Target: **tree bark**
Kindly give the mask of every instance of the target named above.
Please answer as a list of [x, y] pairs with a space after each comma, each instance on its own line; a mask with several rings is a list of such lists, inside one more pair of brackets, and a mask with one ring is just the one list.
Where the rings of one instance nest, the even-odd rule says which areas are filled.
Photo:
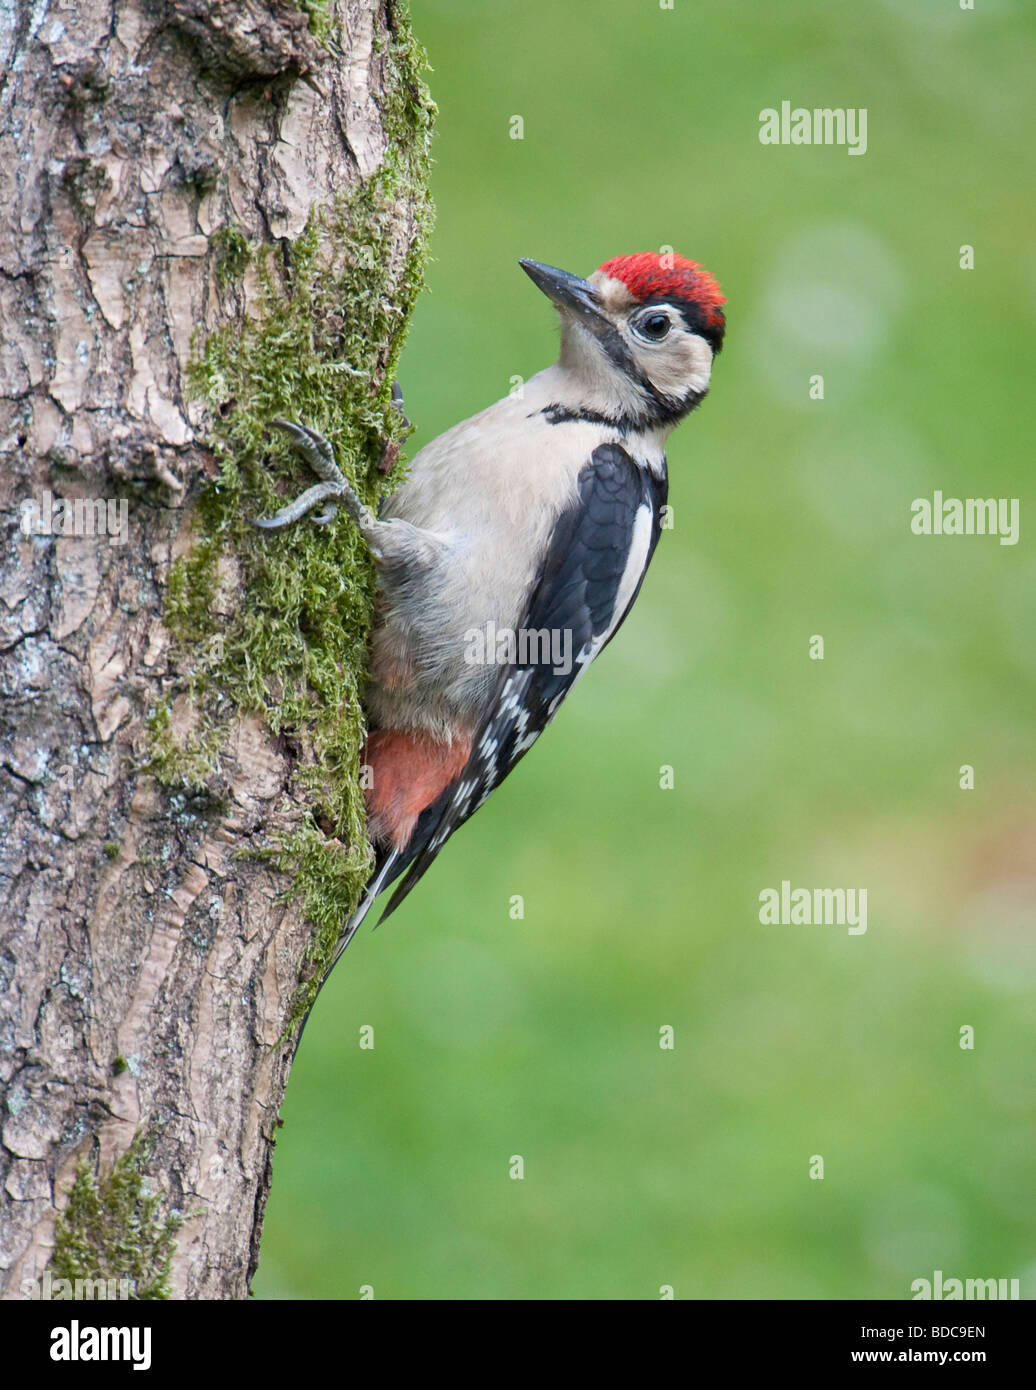
[[[389, 401], [391, 370], [418, 282], [430, 105], [419, 87], [406, 12], [385, 0], [337, 0], [309, 15], [282, 0], [15, 0], [0, 6], [0, 492], [6, 527], [0, 592], [0, 1292], [19, 1299], [42, 1277], [64, 1232], [63, 1272], [106, 1273], [104, 1249], [83, 1255], [98, 1227], [66, 1208], [77, 1173], [109, 1225], [119, 1219], [105, 1184], [128, 1152], [141, 1185], [128, 1206], [174, 1235], [167, 1285], [174, 1298], [245, 1297], [255, 1264], [271, 1168], [272, 1139], [301, 1018], [300, 983], [319, 971], [313, 903], [293, 894], [298, 864], [284, 849], [303, 827], [359, 883], [367, 846], [313, 775], [322, 753], [304, 709], [329, 697], [304, 685], [306, 666], [248, 670], [271, 700], [245, 699], [217, 659], [200, 685], [209, 647], [252, 611], [257, 565], [274, 590], [302, 552], [273, 540], [266, 560], [223, 515], [217, 545], [205, 531], [206, 498], [226, 497], [250, 389], [252, 460], [264, 411], [296, 406], [291, 364], [282, 355], [278, 393], [264, 395], [266, 360], [234, 365], [234, 333], [245, 356], [265, 323], [287, 324], [305, 300], [313, 360], [337, 371], [317, 382], [363, 380], [352, 411], [367, 468], [396, 451]], [[344, 362], [347, 334], [319, 287], [320, 277], [375, 272], [383, 317], [371, 316], [368, 363]], [[356, 198], [392, 167], [373, 222], [358, 216]], [[319, 539], [345, 568], [360, 565], [352, 539]], [[339, 772], [346, 804], [358, 764], [354, 737]], [[275, 698], [295, 682], [294, 716], [274, 717]], [[220, 715], [199, 743], [195, 726], [201, 708]], [[365, 635], [351, 608], [349, 640], [361, 652]], [[355, 693], [347, 681], [341, 696], [359, 730]], [[206, 543], [216, 579], [195, 560]], [[312, 482], [294, 465], [295, 491]], [[224, 368], [205, 349], [219, 341]]]

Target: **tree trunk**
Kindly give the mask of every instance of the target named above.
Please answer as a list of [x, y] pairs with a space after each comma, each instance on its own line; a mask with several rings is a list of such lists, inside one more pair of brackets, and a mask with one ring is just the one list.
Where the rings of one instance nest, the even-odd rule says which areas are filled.
[[277, 1118], [297, 1034], [338, 924], [356, 898], [368, 864], [359, 776], [363, 732], [358, 700], [372, 590], [368, 561], [345, 520], [265, 538], [247, 524], [314, 480], [266, 428], [280, 414], [322, 427], [371, 501], [386, 488], [403, 427], [391, 401], [392, 373], [422, 274], [431, 107], [405, 9], [390, 0], [315, 0], [304, 12], [282, 0], [16, 0], [0, 8], [0, 477], [7, 542], [0, 565], [0, 1289], [7, 1298], [29, 1297], [46, 1277], [128, 1277], [136, 1297], [242, 1298], [255, 1268]]

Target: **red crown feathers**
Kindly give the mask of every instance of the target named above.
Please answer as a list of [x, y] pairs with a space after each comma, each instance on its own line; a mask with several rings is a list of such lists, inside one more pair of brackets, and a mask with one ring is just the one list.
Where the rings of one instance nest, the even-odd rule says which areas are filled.
[[696, 306], [708, 325], [718, 327], [724, 323], [724, 316], [720, 306], [727, 301], [716, 279], [693, 260], [671, 253], [645, 252], [611, 258], [599, 267], [601, 272], [622, 282], [639, 301], [677, 299], [688, 301]]

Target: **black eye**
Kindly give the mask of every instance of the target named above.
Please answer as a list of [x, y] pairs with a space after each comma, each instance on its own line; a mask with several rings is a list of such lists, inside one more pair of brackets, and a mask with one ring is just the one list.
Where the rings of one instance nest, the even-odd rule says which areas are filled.
[[643, 337], [651, 341], [656, 342], [663, 340], [670, 331], [671, 323], [669, 317], [663, 312], [653, 312], [646, 315], [635, 324], [636, 331]]

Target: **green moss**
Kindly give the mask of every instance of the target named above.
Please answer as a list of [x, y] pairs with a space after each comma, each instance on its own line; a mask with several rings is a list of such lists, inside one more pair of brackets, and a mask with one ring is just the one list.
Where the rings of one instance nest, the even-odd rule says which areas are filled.
[[[433, 105], [423, 82], [424, 54], [412, 36], [405, 7], [393, 3], [385, 55], [386, 91], [380, 103], [391, 146], [380, 170], [336, 203], [315, 210], [298, 240], [249, 248], [232, 228], [218, 234], [228, 277], [252, 264], [258, 285], [248, 320], [212, 334], [199, 349], [189, 377], [192, 393], [208, 405], [218, 473], [198, 502], [193, 547], [170, 568], [165, 616], [181, 668], [191, 672], [181, 692], [192, 712], [190, 740], [183, 740], [165, 703], [151, 715], [151, 768], [166, 785], [201, 782], [216, 770], [222, 736], [234, 714], [262, 714], [272, 731], [290, 738], [310, 807], [300, 828], [270, 852], [292, 880], [306, 916], [314, 925], [311, 979], [318, 979], [341, 925], [354, 909], [371, 867], [358, 765], [365, 735], [361, 701], [375, 586], [370, 554], [344, 512], [324, 528], [307, 518], [282, 534], [259, 533], [250, 520], [273, 512], [315, 480], [270, 421], [281, 415], [317, 427], [334, 445], [340, 467], [371, 506], [399, 482], [376, 469], [387, 442], [402, 443], [402, 421], [390, 398], [409, 319], [422, 284], [432, 212], [427, 189]], [[416, 210], [416, 227], [401, 275], [385, 263], [398, 232], [399, 202]], [[221, 604], [225, 576], [243, 584], [243, 602]], [[303, 987], [293, 1023], [302, 1017], [316, 987]]]
[[330, 0], [298, 0], [298, 9], [308, 17], [308, 27], [311, 33], [321, 42], [325, 42], [329, 33], [330, 5]]
[[108, 859], [113, 860], [117, 858], [120, 852], [120, 846], [117, 842], [109, 841], [104, 844], [104, 852]]
[[[190, 727], [181, 731], [174, 728], [172, 709], [168, 701], [160, 701], [148, 718], [149, 754], [145, 767], [164, 787], [177, 790], [184, 788], [194, 791], [206, 788], [208, 780], [218, 769], [218, 757], [225, 731], [225, 722], [197, 709], [197, 688], [193, 679], [186, 706]], [[196, 678], [200, 683], [201, 672], [200, 668]]]
[[251, 251], [244, 233], [238, 227], [228, 226], [218, 230], [210, 239], [210, 243], [216, 250], [216, 277], [220, 288], [226, 288], [229, 283], [242, 279], [251, 259]]
[[222, 547], [218, 536], [203, 535], [196, 540], [188, 554], [178, 557], [170, 567], [165, 598], [165, 622], [171, 633], [183, 643], [198, 643], [212, 632], [214, 602], [217, 590], [217, 566]]
[[87, 1163], [79, 1163], [67, 1205], [56, 1220], [54, 1249], [49, 1266], [54, 1277], [72, 1280], [129, 1279], [135, 1300], [160, 1300], [169, 1298], [169, 1276], [176, 1235], [183, 1219], [176, 1213], [161, 1216], [162, 1197], [147, 1191], [147, 1181], [142, 1171], [147, 1155], [144, 1143], [136, 1138], [128, 1151], [118, 1158], [107, 1175], [100, 1178]]
[[129, 1069], [129, 1064], [126, 1058], [120, 1053], [115, 1058], [112, 1064], [112, 1070], [114, 1075], [121, 1075]]

